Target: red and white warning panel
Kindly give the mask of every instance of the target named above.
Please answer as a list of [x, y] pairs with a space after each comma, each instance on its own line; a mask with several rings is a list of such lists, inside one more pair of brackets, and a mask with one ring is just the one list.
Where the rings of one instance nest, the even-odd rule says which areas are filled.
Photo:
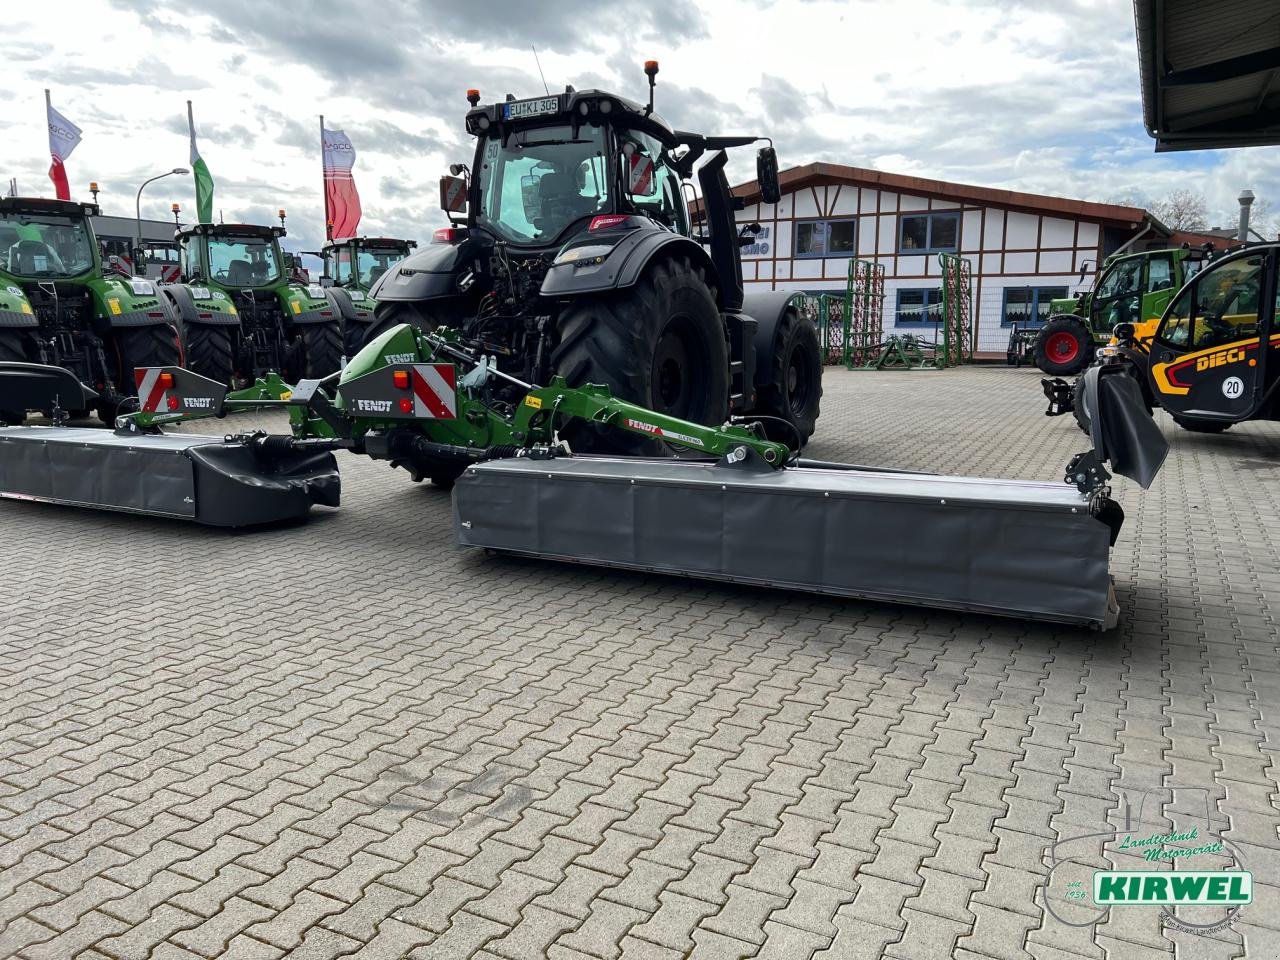
[[215, 381], [175, 366], [165, 367], [141, 367], [134, 370], [140, 411], [153, 415], [156, 421], [173, 418], [216, 415], [221, 411], [226, 393], [226, 386]]
[[456, 395], [457, 375], [455, 365], [447, 363], [415, 363], [384, 367], [339, 385], [338, 393], [346, 410], [353, 415], [379, 419], [451, 420], [457, 418], [457, 400]]

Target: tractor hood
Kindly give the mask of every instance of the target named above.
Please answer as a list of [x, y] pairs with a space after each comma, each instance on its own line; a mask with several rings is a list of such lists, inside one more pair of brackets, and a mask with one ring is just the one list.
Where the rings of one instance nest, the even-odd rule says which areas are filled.
[[458, 267], [470, 254], [476, 241], [468, 237], [457, 244], [431, 243], [424, 249], [405, 258], [382, 275], [369, 291], [369, 296], [379, 301], [414, 301], [457, 293], [454, 280]]
[[0, 270], [0, 327], [36, 327], [39, 321], [32, 305], [54, 295], [66, 296], [68, 292], [87, 291], [93, 302], [93, 314], [111, 327], [146, 326], [170, 321], [153, 281], [139, 278], [102, 277], [91, 274], [73, 278], [41, 281], [13, 276]]

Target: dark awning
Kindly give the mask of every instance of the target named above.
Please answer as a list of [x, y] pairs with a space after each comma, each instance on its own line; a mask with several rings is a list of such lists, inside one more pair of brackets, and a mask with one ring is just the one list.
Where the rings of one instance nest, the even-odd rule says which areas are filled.
[[1134, 0], [1144, 120], [1147, 131], [1157, 141], [1156, 152], [1280, 144], [1280, 4], [1273, 0]]

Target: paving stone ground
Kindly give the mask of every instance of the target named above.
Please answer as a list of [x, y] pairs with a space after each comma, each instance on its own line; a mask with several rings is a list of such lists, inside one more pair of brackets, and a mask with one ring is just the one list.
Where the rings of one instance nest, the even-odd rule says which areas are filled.
[[[448, 496], [374, 463], [343, 456], [345, 506], [282, 529], [235, 534], [161, 521], [14, 502], [0, 503], [0, 957], [45, 958], [647, 958], [1107, 958], [1280, 957], [1279, 763], [1280, 669], [1274, 604], [1280, 597], [1280, 427], [1248, 424], [1217, 437], [1184, 433], [1159, 414], [1174, 451], [1151, 491], [1116, 484], [1129, 520], [1113, 556], [1123, 624], [1109, 633], [460, 553], [451, 545]], [[901, 374], [830, 373], [814, 457], [997, 476], [1052, 479], [1083, 440], [1069, 419], [1045, 419], [1035, 372], [992, 368]], [[1066, 926], [1043, 909], [1082, 922], [1067, 885], [1098, 867], [1142, 868], [1141, 857], [1080, 841], [1046, 852], [1052, 843], [1121, 827], [1121, 790], [1131, 799], [1134, 833], [1188, 828], [1226, 838], [1255, 877], [1255, 899], [1228, 929], [1206, 936], [1171, 930], [1151, 908], [1121, 907], [1091, 926]]]

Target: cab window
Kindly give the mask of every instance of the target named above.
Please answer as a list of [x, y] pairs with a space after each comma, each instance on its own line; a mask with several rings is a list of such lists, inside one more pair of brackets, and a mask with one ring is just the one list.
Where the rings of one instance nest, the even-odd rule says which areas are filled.
[[1257, 334], [1263, 258], [1258, 255], [1225, 263], [1203, 273], [1175, 299], [1167, 312], [1160, 334], [1161, 341], [1180, 349], [1202, 350], [1243, 340]]
[[690, 232], [678, 175], [669, 165], [670, 159], [665, 148], [659, 141], [640, 131], [627, 131], [621, 135], [619, 158], [621, 166], [620, 174], [624, 192], [636, 211], [643, 213], [685, 235]]
[[1142, 261], [1140, 257], [1135, 259], [1122, 261], [1115, 265], [1106, 275], [1099, 286], [1097, 296], [1101, 298], [1110, 298], [1136, 292], [1140, 289], [1141, 281]]
[[1170, 289], [1175, 285], [1174, 281], [1172, 261], [1169, 257], [1160, 256], [1150, 258], [1148, 268], [1148, 278], [1146, 288], [1146, 292], [1156, 292]]

